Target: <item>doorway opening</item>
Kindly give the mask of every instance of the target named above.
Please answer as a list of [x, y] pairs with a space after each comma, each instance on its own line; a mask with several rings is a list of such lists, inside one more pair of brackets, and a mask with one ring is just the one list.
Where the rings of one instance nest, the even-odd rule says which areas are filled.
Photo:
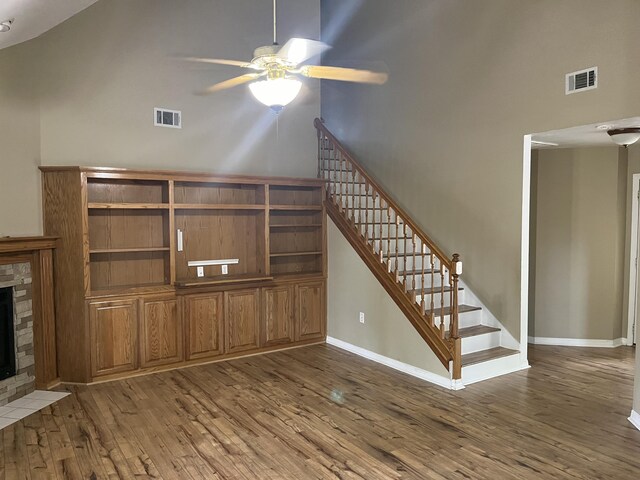
[[522, 323], [530, 343], [558, 345], [613, 347], [635, 343], [635, 327], [640, 317], [640, 283], [636, 261], [640, 254], [638, 193], [640, 189], [640, 143], [624, 148], [615, 144], [607, 133], [608, 129], [640, 126], [640, 116], [628, 119], [557, 130], [525, 136], [523, 179], [522, 272]]

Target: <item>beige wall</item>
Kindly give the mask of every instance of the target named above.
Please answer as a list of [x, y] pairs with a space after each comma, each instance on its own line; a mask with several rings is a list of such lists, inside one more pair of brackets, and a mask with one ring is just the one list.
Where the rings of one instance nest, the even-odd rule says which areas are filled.
[[532, 183], [535, 187], [537, 201], [533, 209], [535, 226], [535, 263], [530, 266], [535, 272], [535, 314], [529, 318], [529, 334], [536, 337], [599, 339], [613, 340], [626, 335], [626, 310], [623, 306], [623, 286], [626, 210], [627, 159], [625, 150], [614, 147], [594, 148], [539, 150], [533, 169], [537, 176]]
[[[192, 65], [170, 59], [176, 55], [196, 55], [249, 60], [255, 47], [272, 42], [271, 4], [252, 0], [102, 0], [39, 38], [16, 47], [0, 51], [0, 106], [2, 113], [0, 140], [11, 155], [2, 154], [3, 173], [0, 194], [0, 233], [25, 234], [40, 231], [38, 164], [51, 165], [55, 164], [176, 169], [272, 175], [316, 176], [316, 138], [312, 123], [319, 114], [319, 81], [308, 80], [300, 97], [276, 119], [273, 113], [253, 99], [247, 88], [242, 87], [207, 97], [194, 96], [193, 91], [246, 72], [232, 67]], [[320, 38], [320, 5], [318, 0], [282, 0], [279, 4], [279, 37], [285, 40], [292, 36]], [[153, 107], [182, 110], [184, 128], [180, 130], [153, 127]], [[20, 212], [14, 212], [8, 201], [15, 199], [17, 192], [25, 192], [28, 197]], [[20, 117], [8, 119], [5, 115], [6, 102]], [[33, 80], [35, 92], [23, 93]], [[17, 65], [8, 80], [4, 72]], [[28, 128], [21, 128], [18, 122], [28, 123]]]
[[40, 155], [40, 146], [38, 104], [35, 95], [33, 64], [23, 59], [34, 54], [31, 45], [24, 44], [8, 49], [0, 50], [0, 236], [17, 235], [33, 235], [42, 233], [41, 221], [39, 173], [37, 169]]
[[[328, 295], [328, 336], [332, 337], [379, 354], [449, 378], [449, 374], [380, 284], [334, 224], [330, 220], [328, 231], [329, 272]], [[359, 312], [365, 312], [365, 324], [359, 323]]]
[[[390, 81], [382, 87], [365, 87], [327, 82], [322, 88], [322, 114], [329, 126], [447, 252], [461, 252], [464, 265], [464, 280], [517, 339], [520, 332], [520, 267], [523, 134], [636, 116], [640, 109], [640, 90], [634, 87], [640, 79], [640, 63], [634, 61], [640, 39], [640, 2], [633, 0], [600, 1], [596, 0], [487, 0], [480, 2], [465, 0], [400, 0], [391, 5], [385, 0], [324, 0], [323, 4], [323, 37], [335, 47], [326, 57], [327, 63], [352, 64], [354, 59], [373, 66], [380, 62], [388, 66]], [[600, 85], [597, 90], [564, 96], [565, 73], [595, 65], [599, 67]], [[351, 8], [357, 12], [351, 17], [345, 16]]]

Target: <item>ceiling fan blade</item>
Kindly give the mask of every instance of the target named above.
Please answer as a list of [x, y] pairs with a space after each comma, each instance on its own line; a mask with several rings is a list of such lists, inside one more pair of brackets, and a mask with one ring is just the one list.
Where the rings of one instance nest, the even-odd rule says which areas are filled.
[[252, 63], [244, 61], [221, 59], [198, 57], [180, 57], [181, 60], [193, 62], [215, 64], [227, 65], [231, 66], [235, 66], [243, 68], [255, 69], [259, 69], [261, 68]]
[[331, 48], [330, 46], [322, 42], [313, 40], [298, 38], [292, 38], [284, 44], [277, 54], [277, 56], [294, 64], [297, 65]]
[[210, 94], [244, 84], [256, 79], [262, 76], [264, 74], [256, 73], [247, 74], [232, 78], [228, 80], [215, 84], [200, 92], [197, 93], [200, 95], [206, 95]]
[[307, 65], [300, 68], [300, 73], [305, 76], [312, 78], [326, 79], [351, 82], [377, 84], [385, 84], [388, 78], [388, 73], [339, 67], [327, 66], [317, 66]]

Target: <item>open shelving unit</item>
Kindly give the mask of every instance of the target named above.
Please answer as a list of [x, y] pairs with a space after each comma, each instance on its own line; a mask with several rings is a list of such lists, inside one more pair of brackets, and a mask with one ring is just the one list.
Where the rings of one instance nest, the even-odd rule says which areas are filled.
[[[138, 291], [142, 288], [202, 286], [288, 278], [295, 275], [324, 277], [326, 273], [326, 224], [324, 206], [325, 186], [322, 180], [254, 177], [230, 177], [172, 172], [158, 172], [72, 167], [65, 169], [43, 167], [42, 171], [70, 175], [74, 168], [86, 176], [82, 188], [86, 189], [84, 245], [85, 267], [85, 294], [92, 296], [109, 292]], [[237, 260], [226, 265], [227, 273], [223, 274], [221, 265], [203, 265], [204, 276], [198, 276], [198, 268], [188, 265], [194, 261], [217, 261], [226, 259]]]
[[270, 187], [269, 193], [270, 203], [270, 265], [271, 273], [275, 275], [310, 274], [321, 273], [324, 269], [324, 234], [323, 189], [305, 186], [284, 185]]
[[125, 288], [129, 286], [142, 286], [165, 285], [170, 284], [170, 255], [169, 226], [170, 222], [169, 185], [167, 181], [153, 181], [138, 179], [105, 179], [88, 177], [87, 182], [87, 212], [89, 251], [89, 277], [92, 291], [100, 291]]

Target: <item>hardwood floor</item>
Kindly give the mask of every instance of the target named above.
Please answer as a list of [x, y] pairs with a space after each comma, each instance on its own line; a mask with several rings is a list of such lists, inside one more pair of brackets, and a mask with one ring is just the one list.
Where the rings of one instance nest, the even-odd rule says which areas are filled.
[[447, 391], [329, 346], [321, 345], [85, 387], [68, 387], [73, 394], [44, 410], [0, 431], [0, 479], [44, 478], [287, 479], [327, 478], [346, 479], [552, 479], [640, 479], [640, 434], [627, 420], [632, 403], [633, 348], [601, 349], [531, 346], [530, 353], [531, 370], [473, 385], [459, 392]]

